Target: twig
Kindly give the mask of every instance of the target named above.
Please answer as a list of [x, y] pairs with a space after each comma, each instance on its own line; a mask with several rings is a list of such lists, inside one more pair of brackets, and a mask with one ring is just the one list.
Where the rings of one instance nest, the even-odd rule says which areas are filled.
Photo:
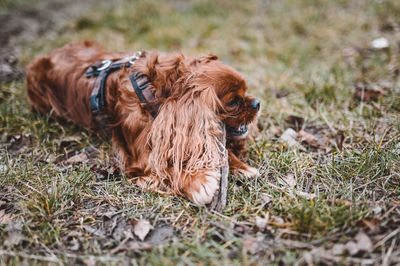
[[382, 263], [383, 266], [389, 266], [390, 264], [390, 257], [393, 251], [395, 243], [396, 243], [396, 239], [394, 239], [393, 238], [392, 243], [388, 251], [383, 258]]
[[374, 249], [375, 249], [380, 246], [383, 245], [383, 244], [394, 236], [398, 234], [399, 232], [400, 234], [400, 228], [399, 228], [395, 230], [390, 233], [380, 241], [376, 244], [374, 245]]

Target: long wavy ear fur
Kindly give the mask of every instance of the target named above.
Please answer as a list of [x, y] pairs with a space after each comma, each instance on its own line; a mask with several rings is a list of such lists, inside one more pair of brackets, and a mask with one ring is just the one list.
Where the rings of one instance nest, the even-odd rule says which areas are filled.
[[165, 183], [169, 184], [175, 193], [182, 194], [182, 188], [185, 183], [186, 179], [195, 174], [200, 170], [215, 170], [223, 164], [221, 160], [225, 153], [225, 147], [221, 143], [221, 138], [225, 133], [225, 128], [221, 122], [217, 117], [216, 112], [218, 105], [218, 98], [212, 88], [199, 88], [194, 87], [186, 92], [183, 96], [177, 97], [172, 97], [163, 103], [149, 133], [148, 140], [152, 150], [150, 156], [150, 164], [154, 173]]

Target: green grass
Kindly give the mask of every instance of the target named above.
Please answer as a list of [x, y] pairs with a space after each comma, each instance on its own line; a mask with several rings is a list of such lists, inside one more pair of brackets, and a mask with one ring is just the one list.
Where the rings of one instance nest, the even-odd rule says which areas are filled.
[[[70, 124], [32, 112], [27, 101], [23, 79], [0, 85], [0, 222], [2, 209], [12, 220], [0, 224], [0, 264], [87, 264], [93, 263], [118, 265], [122, 263], [165, 265], [241, 265], [311, 263], [367, 264], [400, 263], [400, 235], [397, 229], [400, 225], [400, 82], [399, 21], [400, 5], [398, 1], [335, 1], [321, 0], [245, 1], [156, 1], [118, 1], [109, 9], [106, 4], [93, 5], [92, 9], [70, 21], [61, 28], [21, 45], [20, 63], [25, 65], [34, 58], [71, 41], [94, 39], [113, 51], [151, 49], [172, 52], [178, 51], [194, 56], [212, 51], [223, 61], [240, 71], [247, 79], [250, 93], [262, 99], [262, 111], [259, 121], [261, 129], [260, 138], [250, 144], [247, 161], [260, 169], [260, 175], [251, 181], [239, 175], [230, 177], [227, 206], [221, 214], [210, 212], [181, 198], [142, 191], [128, 182], [122, 174], [109, 170], [114, 166], [109, 143], [93, 134]], [[147, 219], [158, 231], [163, 225], [173, 229], [173, 234], [146, 251], [138, 247], [113, 253], [130, 230], [130, 219]], [[291, 114], [305, 119], [302, 128], [324, 140], [327, 149], [315, 149], [303, 143], [297, 147], [288, 147], [278, 139], [288, 126], [286, 120]], [[374, 245], [370, 252], [336, 254], [332, 250], [335, 245], [350, 242], [360, 232], [365, 232]], [[370, 86], [379, 85], [385, 94], [376, 101], [362, 102], [354, 96], [354, 85], [360, 82]], [[88, 164], [65, 165], [58, 162], [77, 153], [97, 153]], [[382, 36], [389, 40], [389, 49], [375, 50], [370, 48], [371, 41]], [[30, 7], [27, 3], [6, 1], [3, 9]], [[366, 221], [375, 221], [375, 227], [366, 225]], [[259, 219], [266, 221], [265, 227], [257, 223]], [[286, 96], [276, 97], [283, 90]]]

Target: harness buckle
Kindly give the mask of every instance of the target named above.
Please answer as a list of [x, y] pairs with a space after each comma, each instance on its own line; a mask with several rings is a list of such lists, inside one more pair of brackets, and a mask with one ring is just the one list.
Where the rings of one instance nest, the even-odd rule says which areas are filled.
[[139, 59], [142, 53], [141, 51], [136, 51], [138, 52], [135, 52], [133, 56], [129, 57], [129, 59], [128, 63], [132, 65], [135, 63], [135, 60]]
[[102, 67], [101, 65], [98, 69], [97, 67], [97, 71], [101, 71], [106, 69], [111, 65], [112, 61], [110, 60], [103, 60], [102, 63]]

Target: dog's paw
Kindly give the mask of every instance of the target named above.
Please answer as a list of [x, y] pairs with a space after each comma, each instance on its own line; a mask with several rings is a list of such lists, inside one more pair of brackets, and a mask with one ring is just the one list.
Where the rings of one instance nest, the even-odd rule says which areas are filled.
[[243, 175], [248, 178], [252, 178], [256, 176], [258, 173], [258, 169], [255, 168], [250, 166], [245, 166], [247, 167], [238, 170], [238, 172], [242, 174]]
[[158, 178], [154, 176], [141, 176], [136, 179], [136, 185], [146, 191], [153, 191], [157, 190], [157, 189], [160, 184], [160, 182]]
[[216, 172], [209, 171], [209, 172], [200, 173], [193, 177], [192, 178], [190, 184], [189, 183], [185, 190], [185, 193], [190, 200], [197, 204], [202, 205], [209, 204], [212, 200], [214, 195], [217, 191], [219, 189], [220, 173]]

